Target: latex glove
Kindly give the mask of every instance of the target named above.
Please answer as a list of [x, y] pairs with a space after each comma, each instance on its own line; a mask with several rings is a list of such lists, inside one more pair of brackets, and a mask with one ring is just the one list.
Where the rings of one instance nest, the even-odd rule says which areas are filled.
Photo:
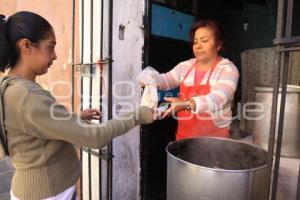
[[156, 76], [160, 75], [159, 74], [155, 69], [149, 66], [147, 67], [138, 74], [137, 79], [142, 86], [145, 86], [150, 84], [155, 85], [156, 85]]

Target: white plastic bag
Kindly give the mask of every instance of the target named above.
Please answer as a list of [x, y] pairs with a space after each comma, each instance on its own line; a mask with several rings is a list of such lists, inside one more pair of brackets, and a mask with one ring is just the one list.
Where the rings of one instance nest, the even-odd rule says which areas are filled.
[[137, 79], [141, 84], [145, 85], [145, 86], [150, 84], [155, 85], [156, 85], [156, 81], [157, 81], [155, 77], [159, 75], [159, 73], [153, 68], [149, 66], [144, 69], [138, 74]]
[[152, 109], [153, 109], [157, 108], [158, 102], [158, 98], [157, 87], [153, 84], [149, 84], [145, 86], [142, 97], [141, 102], [141, 106], [146, 106]]

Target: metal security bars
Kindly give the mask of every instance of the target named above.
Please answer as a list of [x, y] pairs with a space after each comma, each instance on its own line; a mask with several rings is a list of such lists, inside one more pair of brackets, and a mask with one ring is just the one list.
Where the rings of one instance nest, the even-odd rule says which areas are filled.
[[[283, 134], [284, 116], [285, 109], [286, 97], [290, 60], [289, 58], [292, 51], [300, 51], [300, 36], [292, 36], [293, 18], [293, 10], [295, 3], [293, 0], [278, 0], [277, 28], [276, 34], [276, 38], [274, 41], [276, 48], [275, 73], [275, 82], [273, 86], [272, 114], [270, 125], [269, 150], [268, 148], [268, 166], [269, 180], [271, 184], [269, 189], [268, 194], [270, 200], [276, 200], [278, 181], [281, 150]], [[278, 122], [277, 137], [275, 159], [273, 164], [274, 147], [276, 127], [276, 119], [278, 96], [281, 87], [281, 102], [279, 108], [280, 112]], [[298, 173], [297, 200], [300, 200], [300, 177]]]
[[[113, 0], [87, 1], [81, 0], [79, 1], [73, 0], [72, 5], [72, 69], [72, 111], [78, 109], [91, 108], [97, 106], [103, 114], [99, 122], [100, 123], [104, 120], [112, 119], [112, 16]], [[80, 147], [80, 158], [83, 170], [83, 175], [80, 180], [80, 199], [112, 199], [112, 142], [102, 149], [92, 149], [84, 147]], [[75, 62], [75, 46], [77, 40], [79, 42], [80, 50], [79, 62]], [[76, 106], [75, 102], [78, 95], [80, 99], [80, 104]], [[95, 164], [98, 172], [98, 176], [94, 176], [95, 168]], [[79, 32], [77, 35], [76, 23], [79, 24], [78, 28]], [[76, 95], [77, 87], [80, 94]], [[96, 192], [98, 195], [94, 196]], [[99, 187], [97, 188], [94, 183]]]

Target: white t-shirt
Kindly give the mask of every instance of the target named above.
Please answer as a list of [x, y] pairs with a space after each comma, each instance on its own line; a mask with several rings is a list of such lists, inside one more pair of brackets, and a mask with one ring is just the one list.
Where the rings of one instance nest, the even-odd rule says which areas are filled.
[[[71, 200], [75, 190], [75, 185], [72, 186], [61, 193], [55, 196], [48, 198], [42, 200]], [[10, 193], [11, 197], [11, 200], [19, 200], [19, 199], [15, 197], [11, 189]]]

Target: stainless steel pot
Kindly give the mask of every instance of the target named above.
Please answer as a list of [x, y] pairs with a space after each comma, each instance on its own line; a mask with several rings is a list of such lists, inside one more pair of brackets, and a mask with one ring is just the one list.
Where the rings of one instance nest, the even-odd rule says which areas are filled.
[[[296, 86], [288, 85], [287, 88], [285, 109], [284, 118], [283, 136], [281, 154], [282, 156], [300, 158], [300, 87]], [[268, 148], [269, 136], [271, 115], [272, 97], [273, 89], [270, 87], [255, 87], [254, 92], [255, 96], [255, 102], [261, 103], [264, 108], [264, 112], [262, 118], [252, 121], [253, 127], [253, 135], [254, 143], [266, 149]], [[276, 127], [278, 127], [279, 109], [278, 106], [277, 113], [277, 120]], [[280, 105], [280, 101], [281, 93], [279, 93], [279, 98], [278, 105]], [[277, 131], [276, 133], [276, 139], [277, 137]]]
[[259, 147], [238, 141], [228, 139], [208, 137], [201, 137], [172, 142], [166, 147], [167, 155], [167, 199], [170, 200], [263, 200], [267, 199], [266, 195], [267, 181], [267, 152]]

